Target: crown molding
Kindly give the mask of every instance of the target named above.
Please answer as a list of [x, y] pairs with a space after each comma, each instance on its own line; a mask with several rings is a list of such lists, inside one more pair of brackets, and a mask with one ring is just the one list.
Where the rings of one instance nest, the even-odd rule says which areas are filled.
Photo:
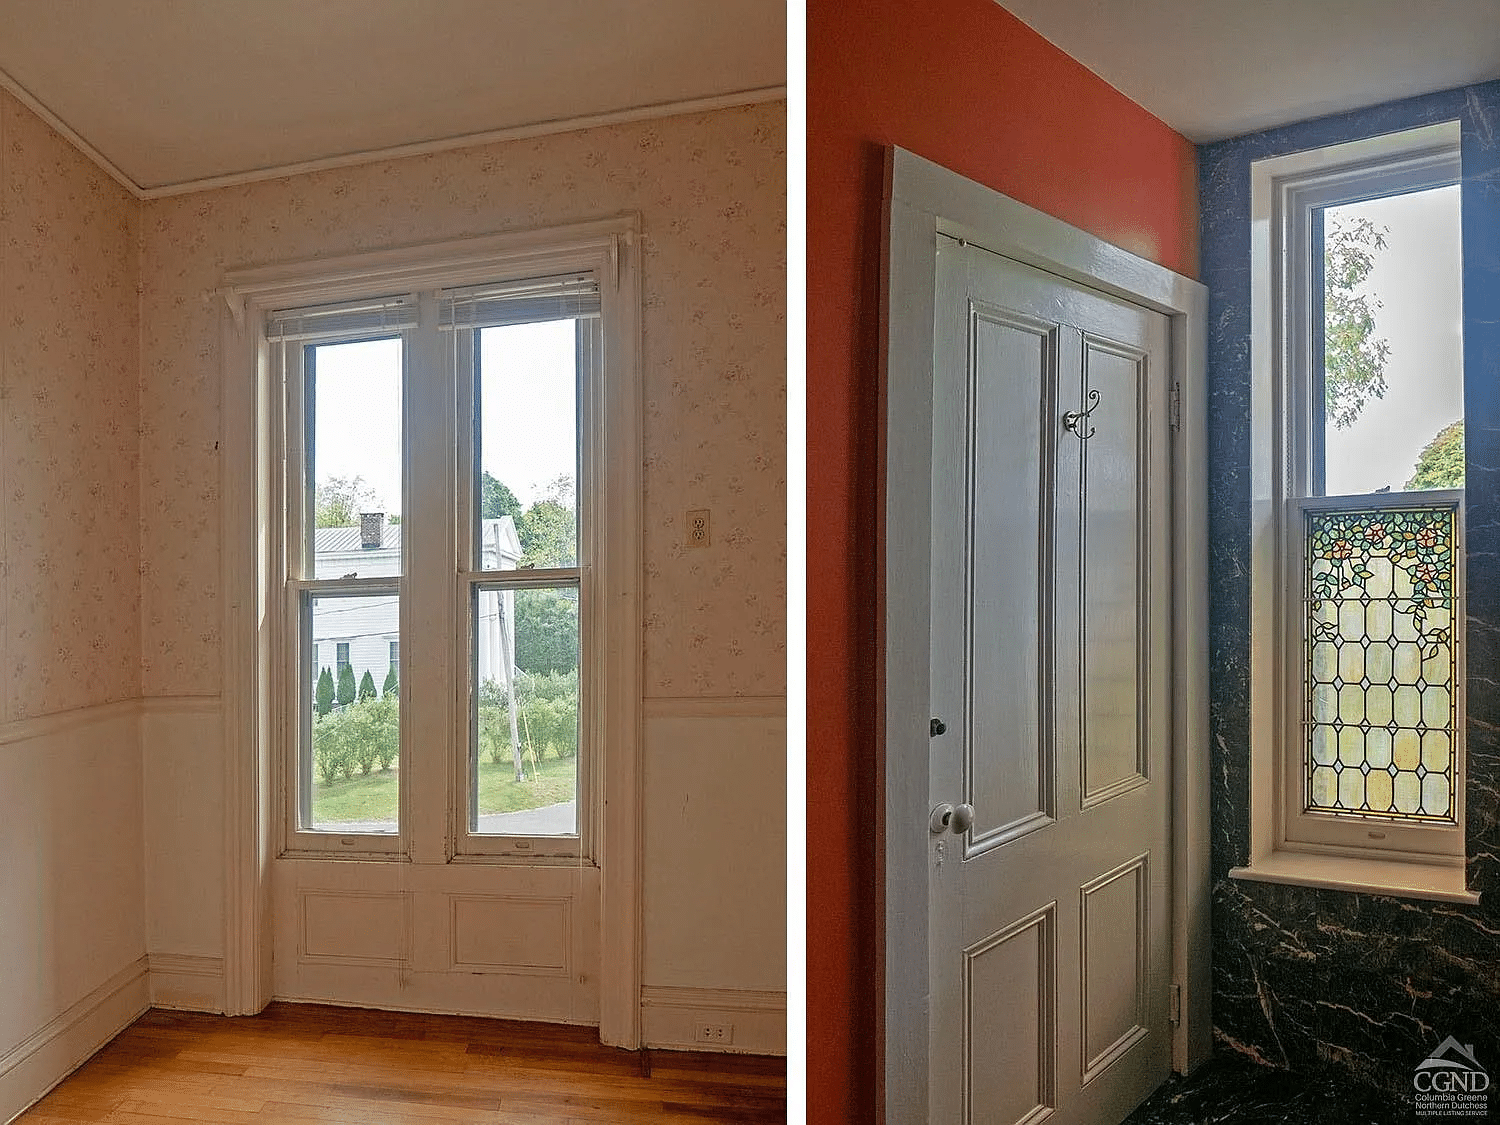
[[516, 126], [392, 146], [360, 150], [309, 160], [246, 170], [227, 174], [150, 186], [139, 184], [2, 68], [0, 71], [0, 87], [9, 92], [138, 200], [151, 200], [400, 158], [602, 127], [782, 100], [787, 99], [786, 85], [760, 87], [700, 98], [641, 105], [598, 114], [551, 119]]
[[8, 92], [52, 128], [128, 192], [137, 198], [142, 198], [142, 188], [8, 73], [0, 67], [0, 88]]

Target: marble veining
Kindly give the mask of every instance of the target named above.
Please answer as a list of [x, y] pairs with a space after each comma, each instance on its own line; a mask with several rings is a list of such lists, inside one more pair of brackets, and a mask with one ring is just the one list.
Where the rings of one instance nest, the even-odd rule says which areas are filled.
[[1351, 1084], [1331, 1074], [1308, 1076], [1269, 1069], [1244, 1060], [1221, 1055], [1190, 1077], [1172, 1079], [1126, 1119], [1123, 1125], [1339, 1125], [1402, 1125], [1421, 1120], [1413, 1115], [1411, 1103]]
[[[1448, 1035], [1474, 1045], [1478, 1061], [1500, 1074], [1500, 690], [1500, 496], [1494, 487], [1500, 468], [1500, 135], [1500, 82], [1491, 82], [1231, 139], [1199, 148], [1203, 278], [1209, 289], [1210, 702], [1215, 1036], [1220, 1055], [1302, 1074], [1339, 1091], [1366, 1090], [1383, 1117], [1318, 1117], [1316, 1088], [1289, 1117], [1256, 1108], [1246, 1116], [1137, 1116], [1132, 1121], [1390, 1121], [1411, 1091], [1412, 1068]], [[1477, 908], [1228, 879], [1228, 868], [1247, 861], [1249, 849], [1249, 564], [1250, 372], [1249, 165], [1257, 159], [1456, 118], [1461, 124], [1464, 339], [1467, 460], [1467, 783], [1465, 789], [1470, 886], [1484, 896]], [[1248, 1088], [1264, 1092], [1252, 1069]], [[1184, 1106], [1199, 1095], [1179, 1090]]]

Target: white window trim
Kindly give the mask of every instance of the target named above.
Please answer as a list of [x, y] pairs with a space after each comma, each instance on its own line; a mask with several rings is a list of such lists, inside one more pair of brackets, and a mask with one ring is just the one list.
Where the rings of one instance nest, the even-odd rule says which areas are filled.
[[[1301, 688], [1301, 658], [1289, 641], [1300, 630], [1291, 601], [1300, 581], [1300, 547], [1287, 523], [1313, 480], [1311, 273], [1311, 209], [1459, 181], [1459, 126], [1450, 122], [1258, 161], [1251, 164], [1251, 539], [1250, 810], [1251, 852], [1248, 865], [1230, 870], [1231, 877], [1473, 903], [1479, 898], [1465, 884], [1463, 815], [1463, 650], [1460, 646], [1455, 702], [1457, 721], [1455, 795], [1458, 823], [1451, 827], [1374, 825], [1381, 842], [1357, 847], [1351, 831], [1369, 836], [1371, 825], [1303, 813], [1291, 779], [1300, 775], [1300, 739], [1291, 736]], [[1444, 494], [1412, 493], [1410, 499], [1435, 499]]]
[[273, 784], [273, 756], [278, 752], [274, 623], [280, 600], [273, 530], [279, 517], [266, 501], [274, 477], [272, 364], [264, 335], [264, 316], [272, 309], [542, 275], [574, 268], [598, 271], [606, 305], [605, 365], [599, 403], [607, 440], [597, 473], [607, 476], [612, 500], [598, 505], [600, 548], [597, 558], [598, 642], [609, 655], [596, 687], [595, 712], [609, 735], [607, 752], [598, 763], [596, 860], [606, 876], [602, 880], [600, 1036], [605, 1043], [633, 1048], [640, 1039], [641, 930], [641, 649], [639, 591], [642, 569], [642, 424], [640, 358], [640, 218], [633, 216], [228, 272], [218, 293], [230, 312], [222, 321], [223, 647], [225, 774], [225, 950], [226, 1012], [241, 1015], [260, 1011], [272, 996], [270, 870], [278, 846], [280, 806]]

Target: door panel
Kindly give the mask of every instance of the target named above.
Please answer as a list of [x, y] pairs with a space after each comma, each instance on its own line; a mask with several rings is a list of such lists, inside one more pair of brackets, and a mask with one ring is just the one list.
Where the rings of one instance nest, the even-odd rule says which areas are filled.
[[1085, 1084], [1147, 1032], [1147, 955], [1150, 943], [1146, 928], [1147, 856], [1143, 856], [1083, 886], [1081, 896], [1081, 996], [1080, 1013], [1083, 1054], [1082, 1078]]
[[1141, 528], [1149, 497], [1142, 496], [1141, 453], [1150, 435], [1141, 433], [1146, 415], [1141, 399], [1146, 388], [1146, 355], [1126, 345], [1086, 336], [1083, 341], [1084, 401], [1092, 407], [1087, 421], [1093, 434], [1081, 445], [1081, 475], [1077, 486], [1086, 512], [1078, 530], [1081, 542], [1079, 647], [1084, 657], [1078, 686], [1082, 702], [1082, 786], [1084, 806], [1104, 800], [1144, 778], [1146, 767], [1140, 735], [1139, 678], [1144, 588], [1141, 578]]
[[[965, 1040], [968, 1046], [964, 1069], [970, 1084], [968, 1104], [986, 1106], [987, 1119], [1007, 1123], [1027, 1122], [1044, 1113], [1054, 1100], [1055, 1069], [1053, 1025], [1056, 1008], [1055, 979], [1052, 969], [1055, 959], [1055, 908], [1051, 904], [964, 951]], [[1008, 998], [1004, 1009], [992, 1002], [997, 995]]]
[[[971, 696], [967, 704], [969, 757], [965, 799], [978, 814], [969, 844], [978, 848], [1009, 837], [1051, 815], [1051, 758], [1042, 727], [1040, 642], [1017, 652], [1014, 636], [996, 623], [1039, 618], [1040, 584], [1047, 551], [1039, 530], [1046, 523], [1042, 480], [1044, 412], [1050, 412], [1049, 384], [1056, 339], [1053, 325], [978, 305], [969, 314], [972, 387], [964, 456], [973, 523], [988, 533], [976, 536], [964, 529], [968, 566], [968, 634]], [[1037, 392], [1019, 405], [997, 381], [1020, 375]]]
[[1050, 1120], [1079, 1125], [1113, 1125], [1167, 1076], [1171, 1057], [1168, 1019], [1170, 780], [1168, 773], [1169, 448], [1166, 421], [1168, 323], [1164, 317], [945, 238], [939, 248], [934, 384], [931, 680], [934, 715], [945, 719], [948, 733], [932, 740], [931, 800], [973, 805], [972, 827], [932, 835], [930, 878], [930, 1118], [934, 1123]]

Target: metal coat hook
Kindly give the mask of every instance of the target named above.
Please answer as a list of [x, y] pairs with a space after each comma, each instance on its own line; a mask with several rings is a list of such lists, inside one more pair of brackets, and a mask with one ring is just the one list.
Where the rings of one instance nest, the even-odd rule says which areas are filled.
[[1088, 407], [1084, 412], [1067, 411], [1062, 416], [1062, 426], [1067, 431], [1077, 434], [1081, 440], [1089, 440], [1096, 432], [1094, 425], [1089, 424], [1086, 432], [1080, 428], [1082, 423], [1092, 414], [1099, 404], [1100, 394], [1098, 390], [1090, 390], [1087, 395]]

